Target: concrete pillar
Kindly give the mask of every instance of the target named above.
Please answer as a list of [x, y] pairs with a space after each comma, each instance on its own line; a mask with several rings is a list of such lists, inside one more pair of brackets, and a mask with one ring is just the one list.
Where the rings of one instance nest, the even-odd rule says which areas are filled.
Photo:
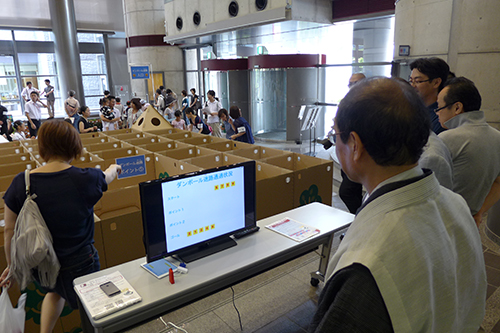
[[58, 74], [59, 74], [59, 85], [64, 98], [69, 90], [74, 90], [81, 105], [85, 105], [84, 90], [83, 88], [82, 75], [76, 25], [74, 4], [73, 0], [49, 0], [49, 6], [53, 31], [55, 38], [55, 51]]
[[[171, 89], [181, 98], [181, 91], [185, 88], [184, 65], [182, 50], [176, 46], [168, 45], [162, 42], [163, 36], [165, 36], [165, 17], [164, 0], [145, 0], [140, 2], [133, 0], [124, 0], [124, 14], [126, 35], [129, 44], [129, 48], [127, 53], [129, 65], [151, 65], [152, 71], [163, 73], [164, 79], [164, 86]], [[145, 80], [131, 80], [131, 96], [146, 99], [147, 87]], [[150, 100], [155, 97], [149, 96]]]

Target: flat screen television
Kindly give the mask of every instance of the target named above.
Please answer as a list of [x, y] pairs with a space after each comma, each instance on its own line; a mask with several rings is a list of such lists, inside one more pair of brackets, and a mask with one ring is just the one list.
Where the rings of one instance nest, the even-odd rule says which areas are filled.
[[237, 245], [235, 241], [230, 236], [234, 233], [256, 225], [255, 202], [255, 160], [232, 165], [175, 176], [164, 179], [145, 182], [139, 184], [146, 252], [148, 262], [175, 255], [182, 261], [189, 262]]

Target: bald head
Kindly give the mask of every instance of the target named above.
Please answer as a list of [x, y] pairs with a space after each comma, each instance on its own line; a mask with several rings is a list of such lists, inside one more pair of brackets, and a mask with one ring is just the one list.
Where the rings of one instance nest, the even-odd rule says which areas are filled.
[[355, 85], [348, 93], [339, 105], [335, 121], [339, 131], [342, 142], [347, 143], [350, 132], [356, 132], [359, 136], [368, 153], [377, 164], [383, 166], [396, 166], [412, 164], [417, 162], [428, 139], [430, 127], [428, 111], [415, 91], [408, 85], [392, 79], [377, 77], [363, 80]]
[[366, 78], [366, 76], [362, 73], [355, 73], [350, 77], [348, 87], [351, 88], [355, 84], [360, 81]]

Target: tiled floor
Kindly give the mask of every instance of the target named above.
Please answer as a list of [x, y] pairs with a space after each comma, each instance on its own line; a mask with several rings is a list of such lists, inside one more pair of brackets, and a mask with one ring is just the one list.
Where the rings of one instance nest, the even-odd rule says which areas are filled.
[[[317, 287], [311, 287], [310, 282], [310, 272], [317, 270], [320, 258], [316, 252], [312, 252], [258, 276], [233, 286], [235, 294], [234, 301], [241, 315], [243, 332], [272, 333], [301, 333], [306, 332], [310, 320], [314, 314], [318, 297], [323, 287], [322, 283]], [[229, 333], [241, 332], [238, 319], [238, 315], [233, 305], [232, 290], [229, 288], [177, 310], [162, 316], [163, 321], [170, 322], [182, 327], [190, 333], [202, 333], [206, 332]], [[480, 228], [487, 271], [488, 287], [486, 315], [480, 332], [490, 333], [500, 333], [500, 246], [488, 239], [484, 234], [485, 221]], [[156, 332], [166, 333], [181, 332], [170, 326], [166, 327], [158, 318], [127, 331], [131, 333]], [[304, 153], [308, 151], [309, 145], [303, 144], [304, 148], [294, 144], [260, 143], [258, 144]], [[339, 174], [336, 168], [333, 196], [333, 205], [338, 208], [346, 209], [337, 194]], [[339, 244], [338, 233], [335, 239], [334, 250]], [[323, 148], [319, 146], [316, 150]]]

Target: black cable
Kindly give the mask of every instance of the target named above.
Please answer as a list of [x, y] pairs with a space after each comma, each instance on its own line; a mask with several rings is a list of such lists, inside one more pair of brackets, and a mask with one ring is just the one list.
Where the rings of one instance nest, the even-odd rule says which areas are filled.
[[233, 305], [238, 315], [239, 323], [241, 331], [243, 331], [242, 325], [241, 318], [240, 314], [235, 304], [235, 297], [234, 299], [235, 293], [233, 288], [232, 286], [230, 287], [232, 291], [232, 299]]

